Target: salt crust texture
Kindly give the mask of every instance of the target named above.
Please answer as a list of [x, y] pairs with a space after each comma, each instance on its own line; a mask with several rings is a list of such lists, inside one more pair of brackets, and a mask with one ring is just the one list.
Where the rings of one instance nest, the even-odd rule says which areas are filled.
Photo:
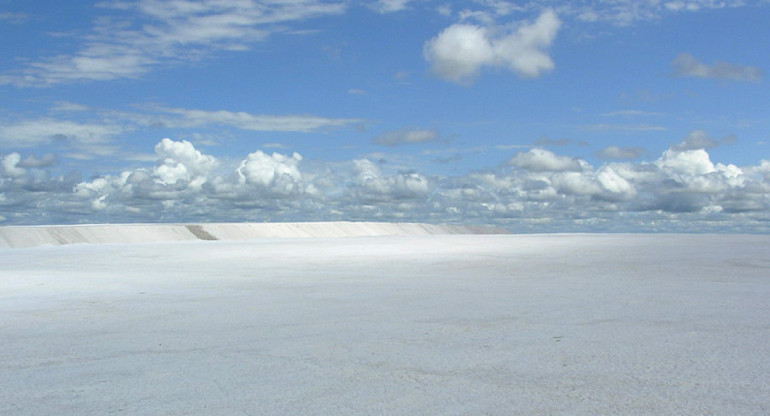
[[155, 415], [243, 414], [248, 415], [538, 415], [770, 415], [770, 236], [714, 235], [415, 235], [303, 239], [297, 238], [121, 244], [82, 244], [0, 250], [0, 414]]

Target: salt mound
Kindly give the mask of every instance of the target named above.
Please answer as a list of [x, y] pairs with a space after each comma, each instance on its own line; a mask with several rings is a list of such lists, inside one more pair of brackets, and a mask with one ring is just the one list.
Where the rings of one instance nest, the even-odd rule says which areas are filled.
[[137, 243], [206, 240], [243, 240], [259, 238], [317, 238], [398, 235], [485, 234], [506, 234], [506, 230], [493, 227], [424, 224], [416, 223], [339, 222], [299, 222], [297, 223], [222, 223], [200, 224], [115, 224], [91, 225], [14, 226], [0, 227], [0, 247], [9, 248], [21, 248], [45, 245], [123, 243]]

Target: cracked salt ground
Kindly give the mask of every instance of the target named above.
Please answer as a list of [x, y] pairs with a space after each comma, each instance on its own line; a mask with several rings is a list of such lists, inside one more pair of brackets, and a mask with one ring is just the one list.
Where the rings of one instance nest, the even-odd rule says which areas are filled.
[[707, 414], [767, 415], [770, 411], [770, 283], [765, 265], [770, 249], [770, 237], [733, 235], [423, 235], [368, 237], [56, 246], [0, 250], [0, 414], [107, 414], [158, 415], [219, 414], [283, 415], [288, 414], [448, 414], [453, 415], [612, 414], [616, 415]]

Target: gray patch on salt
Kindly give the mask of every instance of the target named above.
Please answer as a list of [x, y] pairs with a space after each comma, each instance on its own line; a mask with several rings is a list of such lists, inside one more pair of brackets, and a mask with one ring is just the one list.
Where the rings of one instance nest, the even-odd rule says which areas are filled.
[[218, 238], [208, 232], [200, 225], [186, 225], [185, 227], [197, 238], [200, 240], [209, 240], [211, 241], [218, 240]]

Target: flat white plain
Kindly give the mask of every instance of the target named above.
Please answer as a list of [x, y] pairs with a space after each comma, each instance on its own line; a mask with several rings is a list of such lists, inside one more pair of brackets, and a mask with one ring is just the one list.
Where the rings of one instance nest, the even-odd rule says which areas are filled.
[[770, 236], [726, 235], [553, 235], [402, 236], [50, 246], [22, 249], [0, 249], [0, 414], [157, 415], [225, 414], [264, 415], [310, 414], [471, 415], [593, 414], [638, 415], [770, 414]]

